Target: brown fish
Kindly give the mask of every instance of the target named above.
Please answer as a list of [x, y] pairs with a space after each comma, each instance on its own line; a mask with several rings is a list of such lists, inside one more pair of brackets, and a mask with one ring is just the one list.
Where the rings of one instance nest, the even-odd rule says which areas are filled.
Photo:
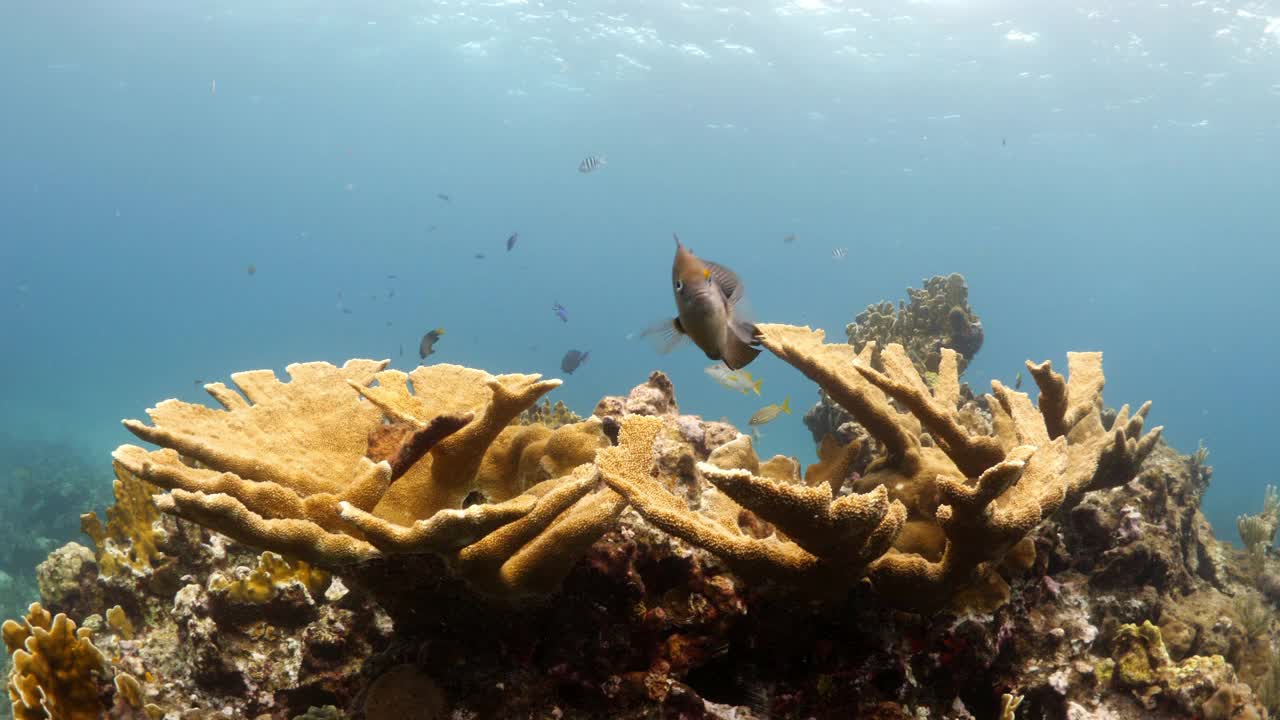
[[256, 273], [257, 269], [255, 264], [250, 264], [246, 267], [246, 271], [249, 276], [253, 276], [257, 274]]
[[579, 351], [575, 349], [571, 349], [563, 356], [560, 367], [564, 373], [571, 374], [587, 360], [589, 356], [589, 351]]
[[745, 296], [744, 288], [737, 275], [723, 265], [697, 258], [673, 233], [677, 245], [672, 271], [672, 281], [678, 316], [669, 323], [674, 338], [670, 346], [686, 335], [712, 360], [722, 360], [729, 369], [736, 370], [746, 366], [760, 353], [754, 323], [742, 317], [738, 306]]
[[445, 333], [444, 328], [437, 328], [426, 333], [421, 339], [419, 348], [420, 358], [425, 359], [434, 352], [434, 345]]

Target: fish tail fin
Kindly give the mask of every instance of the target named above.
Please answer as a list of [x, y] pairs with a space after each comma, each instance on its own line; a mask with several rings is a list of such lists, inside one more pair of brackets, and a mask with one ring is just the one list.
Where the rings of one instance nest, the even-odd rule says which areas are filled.
[[789, 396], [783, 399], [784, 400], [780, 408], [782, 412], [783, 412], [791, 416], [792, 412], [789, 403]]
[[722, 359], [726, 366], [733, 370], [741, 369], [754, 360], [759, 354], [761, 350], [750, 345], [736, 334], [731, 332], [726, 334], [725, 342], [722, 351]]
[[762, 379], [757, 379], [754, 383], [752, 387], [756, 395], [760, 395], [761, 393]]

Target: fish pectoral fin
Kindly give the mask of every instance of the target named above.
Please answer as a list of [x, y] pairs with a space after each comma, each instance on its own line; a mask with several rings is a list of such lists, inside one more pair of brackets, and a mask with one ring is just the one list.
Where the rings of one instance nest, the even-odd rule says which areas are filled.
[[659, 354], [668, 354], [680, 345], [687, 337], [678, 317], [674, 319], [664, 319], [645, 328], [640, 334]]

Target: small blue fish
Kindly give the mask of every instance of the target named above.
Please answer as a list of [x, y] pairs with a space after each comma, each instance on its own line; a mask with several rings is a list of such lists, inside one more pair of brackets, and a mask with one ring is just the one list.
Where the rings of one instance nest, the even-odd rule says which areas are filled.
[[516, 244], [518, 240], [518, 233], [512, 233], [509, 237], [506, 242], [506, 248], [507, 252], [510, 252]]
[[571, 374], [583, 364], [589, 358], [589, 351], [580, 351], [573, 349], [566, 352], [561, 362], [561, 368], [564, 373]]
[[553, 304], [553, 311], [558, 318], [563, 322], [568, 323], [568, 314], [566, 308], [557, 302]]

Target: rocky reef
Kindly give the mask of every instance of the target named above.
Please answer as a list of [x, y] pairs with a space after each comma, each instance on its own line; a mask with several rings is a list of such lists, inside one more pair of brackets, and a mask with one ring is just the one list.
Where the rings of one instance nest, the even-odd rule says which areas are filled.
[[85, 453], [67, 443], [36, 438], [22, 439], [0, 435], [0, 487], [5, 489], [5, 505], [22, 511], [0, 513], [0, 618], [22, 613], [36, 592], [35, 566], [53, 550], [79, 534], [77, 510], [104, 506], [110, 502], [110, 486], [100, 480], [109, 476], [106, 465], [91, 460]]
[[1202, 456], [1181, 457], [1144, 425], [1150, 407], [1106, 409], [1101, 353], [1069, 353], [1065, 378], [1048, 363], [1027, 364], [1039, 401], [997, 381], [981, 396], [960, 384], [961, 352], [941, 346], [936, 367], [922, 371], [905, 345], [826, 343], [820, 330], [762, 324], [763, 346], [813, 380], [857, 425], [854, 440], [824, 437], [818, 462], [803, 470], [791, 457], [758, 458], [749, 438], [730, 425], [681, 413], [670, 379], [658, 372], [625, 396], [604, 398], [585, 421], [540, 401], [558, 382], [439, 364], [402, 373], [370, 360], [292, 365], [286, 383], [267, 370], [235, 374], [234, 385], [206, 385], [221, 410], [169, 399], [125, 427], [159, 450], [125, 444], [114, 455], [116, 501], [103, 520], [88, 514], [81, 523], [93, 547], [69, 543], [40, 565], [40, 603], [4, 627], [13, 711], [18, 718], [725, 718], [1262, 718], [1267, 711], [1248, 683], [1263, 688], [1273, 674], [1271, 613], [1243, 554], [1216, 540], [1198, 508], [1210, 474]]

